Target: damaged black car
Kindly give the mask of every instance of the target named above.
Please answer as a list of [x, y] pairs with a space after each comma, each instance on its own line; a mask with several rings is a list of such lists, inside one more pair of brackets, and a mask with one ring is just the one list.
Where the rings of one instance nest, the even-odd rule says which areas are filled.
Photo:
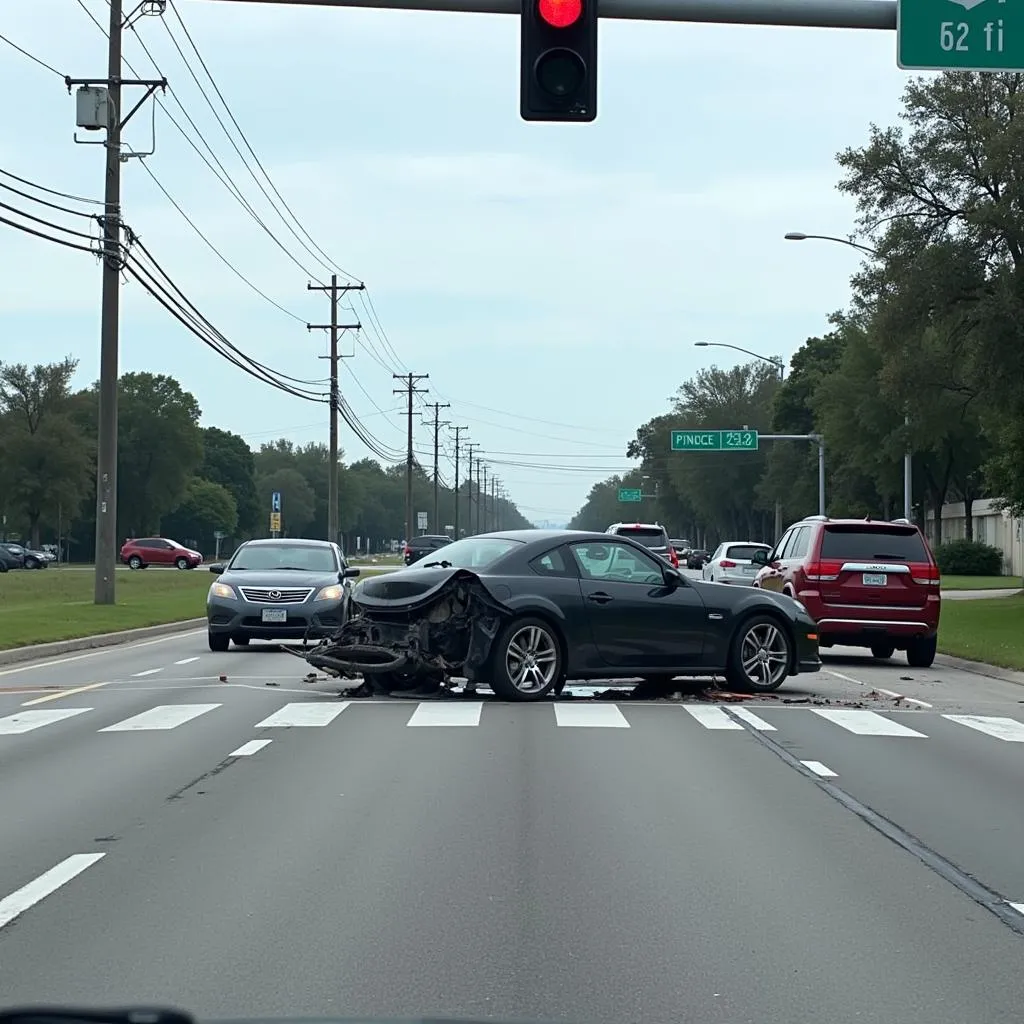
[[560, 693], [568, 679], [636, 679], [657, 687], [681, 676], [726, 678], [732, 689], [763, 693], [778, 689], [789, 675], [820, 670], [816, 625], [802, 604], [786, 595], [689, 579], [628, 538], [569, 530], [524, 530], [486, 534], [460, 539], [408, 568], [364, 580], [354, 592], [352, 618], [333, 635], [305, 654], [311, 666], [346, 680], [361, 677], [366, 694], [412, 695], [442, 690], [453, 679], [466, 679], [469, 688], [488, 686], [500, 700], [529, 701]]

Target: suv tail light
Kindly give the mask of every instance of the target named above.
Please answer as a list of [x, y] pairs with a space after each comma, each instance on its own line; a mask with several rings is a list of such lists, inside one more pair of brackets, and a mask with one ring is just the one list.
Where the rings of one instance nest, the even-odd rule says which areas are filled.
[[736, 567], [737, 563], [731, 560], [724, 559], [719, 562], [720, 567], [725, 568], [731, 568]]
[[838, 580], [843, 563], [839, 561], [818, 561], [808, 565], [805, 575], [807, 580], [813, 582], [833, 582]]
[[941, 575], [937, 566], [933, 565], [919, 565], [911, 565], [911, 578], [914, 584], [918, 585], [939, 587], [941, 583]]
[[679, 568], [679, 558], [674, 548], [669, 545], [668, 552], [669, 560], [673, 568]]

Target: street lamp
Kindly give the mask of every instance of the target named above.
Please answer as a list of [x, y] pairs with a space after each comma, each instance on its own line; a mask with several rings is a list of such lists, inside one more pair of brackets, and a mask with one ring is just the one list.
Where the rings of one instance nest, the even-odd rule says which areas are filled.
[[[844, 245], [864, 253], [872, 258], [879, 258], [879, 251], [851, 240], [833, 236], [809, 234], [801, 232], [788, 232], [784, 236], [785, 240], [797, 241], [812, 240], [822, 240]], [[912, 452], [909, 447], [904, 454], [904, 519], [912, 520]], [[909, 414], [905, 413], [904, 426], [909, 429], [910, 421]]]
[[[778, 369], [780, 383], [784, 380], [785, 364], [780, 360], [767, 357], [742, 347], [726, 343], [719, 343], [703, 341], [694, 342], [695, 347], [716, 347], [725, 348], [740, 352], [774, 366]], [[782, 500], [776, 499], [774, 512], [775, 524], [775, 540], [777, 543], [782, 534]]]

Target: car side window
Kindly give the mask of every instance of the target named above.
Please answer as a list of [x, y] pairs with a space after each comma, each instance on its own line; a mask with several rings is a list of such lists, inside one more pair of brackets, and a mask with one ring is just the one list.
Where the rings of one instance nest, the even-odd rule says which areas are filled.
[[802, 558], [806, 555], [809, 545], [810, 535], [810, 531], [809, 527], [803, 526], [796, 531], [793, 542], [789, 547], [785, 556], [788, 559], [797, 559]]
[[779, 543], [769, 556], [769, 562], [781, 561], [786, 556], [786, 550], [793, 538], [794, 531], [790, 529], [783, 537]]
[[626, 545], [612, 541], [608, 543], [583, 543], [571, 545], [571, 549], [583, 578], [603, 582], [631, 582], [649, 585], [664, 583], [664, 574], [661, 563], [654, 557]]
[[565, 576], [575, 576], [575, 572], [566, 559], [562, 548], [556, 548], [530, 561], [530, 568], [539, 575], [564, 577]]

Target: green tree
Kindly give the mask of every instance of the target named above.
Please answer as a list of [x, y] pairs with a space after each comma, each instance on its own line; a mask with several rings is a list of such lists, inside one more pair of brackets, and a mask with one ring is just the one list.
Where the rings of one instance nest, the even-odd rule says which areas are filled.
[[638, 470], [624, 475], [615, 475], [593, 485], [584, 504], [568, 524], [569, 529], [596, 531], [603, 531], [610, 525], [632, 515], [643, 517], [649, 514], [647, 504], [623, 503], [618, 501], [619, 488], [643, 488], [642, 472]]
[[41, 525], [56, 525], [59, 518], [73, 518], [88, 493], [91, 464], [91, 450], [88, 439], [82, 436], [71, 416], [70, 383], [78, 363], [70, 357], [59, 363], [29, 367], [24, 364], [0, 364], [0, 483], [3, 489], [2, 510], [27, 527], [33, 545], [39, 546]]
[[197, 476], [225, 487], [234, 499], [237, 510], [237, 524], [225, 532], [233, 534], [236, 529], [243, 535], [253, 534], [262, 524], [262, 512], [257, 495], [255, 479], [256, 475], [254, 454], [243, 438], [236, 434], [212, 426], [202, 429], [203, 457]]
[[179, 507], [162, 520], [162, 533], [185, 543], [195, 543], [202, 551], [213, 552], [216, 547], [215, 532], [222, 532], [229, 537], [233, 536], [238, 524], [238, 513], [236, 501], [231, 492], [221, 484], [194, 476], [188, 483], [184, 497]]

